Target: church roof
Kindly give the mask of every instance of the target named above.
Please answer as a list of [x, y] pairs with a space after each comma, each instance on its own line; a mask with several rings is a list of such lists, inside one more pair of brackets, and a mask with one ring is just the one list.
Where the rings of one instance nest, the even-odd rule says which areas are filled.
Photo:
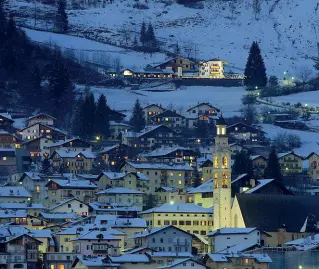
[[[257, 194], [238, 194], [236, 196], [246, 227], [256, 227], [267, 232], [276, 232], [283, 225], [285, 225], [287, 232], [300, 232], [308, 216], [313, 214], [318, 220], [319, 216], [319, 207], [317, 206], [319, 202], [319, 196], [313, 196], [271, 195]], [[309, 231], [309, 229], [305, 231]]]

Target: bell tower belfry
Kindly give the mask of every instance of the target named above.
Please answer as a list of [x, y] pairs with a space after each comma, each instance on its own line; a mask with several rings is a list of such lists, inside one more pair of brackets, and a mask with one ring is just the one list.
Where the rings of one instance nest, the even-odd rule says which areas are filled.
[[228, 137], [226, 128], [226, 124], [225, 120], [221, 117], [216, 123], [217, 133], [215, 139], [215, 144], [213, 152], [213, 176], [214, 178], [213, 183], [214, 215], [214, 230], [226, 227], [231, 227], [231, 151], [230, 147], [228, 143]]

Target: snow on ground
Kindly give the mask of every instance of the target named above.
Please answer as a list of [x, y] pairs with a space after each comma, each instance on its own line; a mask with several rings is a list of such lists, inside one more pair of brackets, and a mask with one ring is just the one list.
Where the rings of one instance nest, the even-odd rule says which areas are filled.
[[85, 52], [89, 54], [94, 58], [93, 54], [96, 52], [108, 55], [114, 58], [117, 57], [121, 59], [122, 65], [126, 68], [131, 68], [134, 66], [138, 68], [144, 67], [148, 64], [152, 64], [159, 63], [164, 61], [166, 57], [165, 55], [160, 53], [156, 53], [151, 55], [124, 49], [114, 46], [98, 42], [93, 41], [88, 39], [68, 35], [32, 30], [28, 29], [24, 29], [28, 37], [32, 40], [38, 42], [45, 43], [58, 46], [62, 48], [68, 49], [72, 49], [78, 52]]
[[[70, 28], [73, 33], [84, 33], [89, 35], [93, 38], [103, 38], [118, 45], [127, 43], [123, 35], [127, 36], [128, 45], [132, 45], [135, 36], [139, 35], [140, 28], [143, 21], [154, 24], [156, 34], [160, 41], [164, 43], [164, 48], [172, 50], [169, 46], [178, 43], [182, 48], [182, 53], [186, 55], [186, 48], [193, 47], [191, 56], [199, 59], [220, 58], [228, 62], [235, 72], [242, 72], [245, 66], [250, 45], [255, 40], [259, 41], [269, 75], [274, 74], [281, 78], [285, 70], [298, 79], [298, 72], [305, 66], [313, 68], [312, 60], [305, 60], [309, 56], [317, 56], [316, 44], [319, 31], [317, 21], [317, 2], [312, 0], [276, 0], [262, 1], [260, 14], [255, 18], [251, 0], [238, 1], [233, 9], [230, 1], [204, 1], [204, 9], [192, 9], [177, 4], [170, 0], [160, 1], [148, 1], [149, 8], [144, 10], [133, 8], [134, 1], [115, 0], [112, 4], [106, 4], [104, 8], [92, 8], [81, 10], [68, 10]], [[11, 8], [23, 14], [20, 19], [33, 26], [33, 2], [29, 3], [29, 12], [25, 11], [27, 4], [23, 5], [18, 0], [14, 0], [9, 3]], [[76, 46], [76, 40], [72, 40], [71, 46]]]
[[303, 105], [307, 104], [309, 106], [319, 107], [319, 91], [312, 91], [308, 92], [305, 92], [299, 93], [283, 96], [272, 97], [272, 99], [278, 102], [288, 102], [292, 104], [295, 104], [300, 102]]
[[18, 118], [14, 119], [13, 127], [19, 129], [21, 129], [25, 127], [26, 121], [27, 118]]
[[267, 137], [271, 139], [275, 137], [278, 133], [282, 133], [286, 132], [290, 134], [294, 134], [299, 136], [301, 139], [302, 143], [303, 143], [301, 148], [295, 149], [294, 150], [296, 153], [300, 155], [305, 157], [309, 155], [312, 152], [319, 152], [319, 133], [310, 132], [306, 131], [293, 130], [280, 128], [280, 127], [268, 124], [261, 124], [259, 125], [263, 128], [261, 129], [267, 133]]
[[[113, 89], [98, 87], [92, 87], [91, 89], [97, 99], [100, 94], [105, 94], [109, 105], [114, 109], [121, 110], [131, 110], [137, 97], [140, 100], [143, 106], [154, 103], [161, 104], [164, 106], [173, 105], [175, 110], [186, 110], [197, 103], [204, 102], [209, 102], [213, 105], [222, 110], [225, 117], [229, 117], [240, 113], [239, 111], [241, 107], [241, 99], [244, 94], [246, 94], [245, 89], [241, 87], [235, 87], [227, 88], [223, 87], [197, 86], [192, 86], [190, 87], [186, 87], [175, 91], [155, 92], [138, 90], [140, 91], [133, 91], [126, 89]], [[78, 86], [78, 88], [83, 88], [83, 86]]]

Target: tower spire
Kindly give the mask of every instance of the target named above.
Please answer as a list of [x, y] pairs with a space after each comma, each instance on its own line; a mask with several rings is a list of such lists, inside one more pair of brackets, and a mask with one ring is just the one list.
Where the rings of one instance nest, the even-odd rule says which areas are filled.
[[213, 151], [213, 173], [214, 179], [213, 183], [214, 215], [214, 230], [225, 227], [231, 227], [231, 150], [228, 142], [227, 127], [226, 123], [222, 115], [216, 123], [217, 132], [216, 133], [214, 150]]

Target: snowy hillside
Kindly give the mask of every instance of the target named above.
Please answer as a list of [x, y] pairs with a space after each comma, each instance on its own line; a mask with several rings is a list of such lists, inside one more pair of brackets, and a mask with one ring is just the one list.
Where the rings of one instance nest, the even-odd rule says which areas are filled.
[[[317, 36], [319, 29], [317, 18], [318, 2], [313, 0], [261, 0], [261, 11], [256, 21], [252, 6], [252, 0], [235, 1], [236, 7], [232, 6], [230, 1], [213, 0], [204, 2], [204, 9], [192, 9], [174, 3], [168, 4], [169, 0], [160, 2], [148, 1], [149, 9], [143, 10], [133, 8], [134, 1], [127, 1], [116, 0], [111, 4], [106, 4], [105, 8], [91, 8], [84, 10], [69, 10], [69, 22], [72, 27], [71, 34], [83, 34], [95, 39], [103, 39], [118, 45], [131, 45], [135, 36], [137, 36], [142, 22], [152, 22], [156, 30], [156, 34], [164, 44], [165, 49], [173, 50], [171, 46], [178, 42], [184, 49], [190, 46], [194, 48], [191, 56], [201, 59], [206, 59], [217, 57], [225, 60], [234, 71], [240, 72], [244, 68], [251, 43], [257, 39], [260, 43], [269, 75], [275, 74], [281, 77], [284, 71], [288, 71], [297, 78], [299, 70], [307, 66], [312, 68], [312, 61], [305, 59], [309, 56], [317, 56]], [[20, 12], [21, 20], [30, 26], [46, 28], [51, 22], [41, 23], [41, 18], [52, 15], [52, 6], [37, 5], [37, 9], [41, 11], [36, 22], [33, 20], [34, 8], [33, 4], [21, 1], [13, 0], [10, 4], [12, 9]]]

